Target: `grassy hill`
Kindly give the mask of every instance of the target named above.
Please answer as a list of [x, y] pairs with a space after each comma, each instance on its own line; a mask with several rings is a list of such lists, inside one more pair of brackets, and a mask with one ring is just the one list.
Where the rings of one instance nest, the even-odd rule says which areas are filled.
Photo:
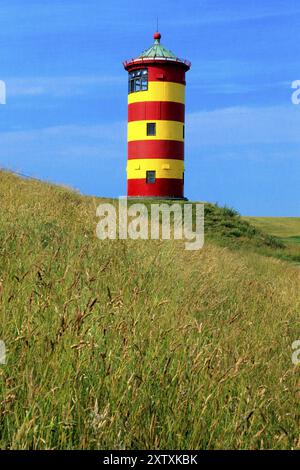
[[0, 172], [0, 337], [7, 345], [7, 365], [0, 365], [0, 447], [19, 449], [70, 448], [87, 449], [202, 449], [233, 448], [237, 449], [300, 448], [299, 423], [299, 370], [291, 361], [292, 343], [299, 338], [300, 268], [277, 258], [279, 253], [291, 253], [282, 241], [249, 224], [231, 210], [210, 205], [206, 207], [207, 238], [203, 251], [185, 252], [182, 241], [99, 241], [95, 235], [97, 198], [85, 197], [58, 186], [20, 179], [10, 173]]
[[300, 244], [300, 217], [243, 217], [246, 221], [263, 231], [277, 237], [277, 238], [281, 239], [284, 244], [288, 245], [296, 243]]
[[291, 237], [300, 238], [300, 217], [243, 217], [243, 219], [254, 225], [263, 231], [277, 237], [284, 238], [286, 239]]
[[277, 252], [278, 257], [295, 263], [296, 264], [300, 264], [300, 217], [243, 217], [243, 219], [258, 229], [275, 237], [285, 246], [285, 249]]

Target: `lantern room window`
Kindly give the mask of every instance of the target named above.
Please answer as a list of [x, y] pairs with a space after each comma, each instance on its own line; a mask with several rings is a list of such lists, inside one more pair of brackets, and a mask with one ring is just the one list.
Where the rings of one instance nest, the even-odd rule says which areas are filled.
[[144, 91], [148, 90], [148, 70], [146, 69], [138, 69], [140, 70], [135, 70], [129, 73], [128, 86], [128, 93], [132, 93], [140, 91]]

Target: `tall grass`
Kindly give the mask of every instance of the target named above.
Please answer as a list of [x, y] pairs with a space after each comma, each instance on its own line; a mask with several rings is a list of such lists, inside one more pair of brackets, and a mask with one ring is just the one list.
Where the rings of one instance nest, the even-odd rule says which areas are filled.
[[300, 289], [300, 269], [278, 260], [264, 257], [250, 251], [236, 252], [208, 241], [202, 251], [186, 252], [181, 242], [143, 241], [100, 241], [95, 237], [97, 199], [83, 197], [60, 187], [25, 181], [5, 173], [0, 173], [0, 337], [7, 345], [7, 364], [0, 366], [0, 447], [18, 449], [220, 449], [300, 448], [299, 425], [299, 369], [291, 363], [291, 344], [299, 335]]

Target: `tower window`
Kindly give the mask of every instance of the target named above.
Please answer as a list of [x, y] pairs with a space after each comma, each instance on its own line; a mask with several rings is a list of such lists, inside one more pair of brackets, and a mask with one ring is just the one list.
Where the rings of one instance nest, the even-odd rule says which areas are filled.
[[183, 140], [185, 137], [185, 127], [183, 124]]
[[149, 170], [151, 171], [146, 171], [146, 183], [149, 184], [154, 184], [156, 180], [156, 171], [155, 171]]
[[156, 136], [156, 123], [147, 123], [147, 136]]
[[140, 69], [129, 73], [128, 84], [128, 93], [132, 93], [140, 91], [144, 91], [148, 90], [148, 70], [146, 69]]

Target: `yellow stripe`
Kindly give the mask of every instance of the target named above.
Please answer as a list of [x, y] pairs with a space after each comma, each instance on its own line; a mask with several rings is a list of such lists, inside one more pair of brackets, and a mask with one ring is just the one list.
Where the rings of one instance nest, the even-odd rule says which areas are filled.
[[156, 178], [182, 179], [184, 170], [184, 163], [182, 160], [168, 159], [132, 159], [127, 161], [127, 179], [146, 179], [146, 170], [152, 171], [156, 171]]
[[148, 90], [131, 93], [128, 96], [128, 104], [146, 101], [170, 101], [185, 104], [185, 85], [172, 82], [162, 82], [148, 81]]
[[[174, 140], [183, 142], [183, 123], [175, 121], [169, 121], [160, 120], [156, 121], [133, 121], [128, 123], [128, 141], [145, 140]], [[156, 136], [147, 136], [147, 122], [151, 122], [156, 123]]]

